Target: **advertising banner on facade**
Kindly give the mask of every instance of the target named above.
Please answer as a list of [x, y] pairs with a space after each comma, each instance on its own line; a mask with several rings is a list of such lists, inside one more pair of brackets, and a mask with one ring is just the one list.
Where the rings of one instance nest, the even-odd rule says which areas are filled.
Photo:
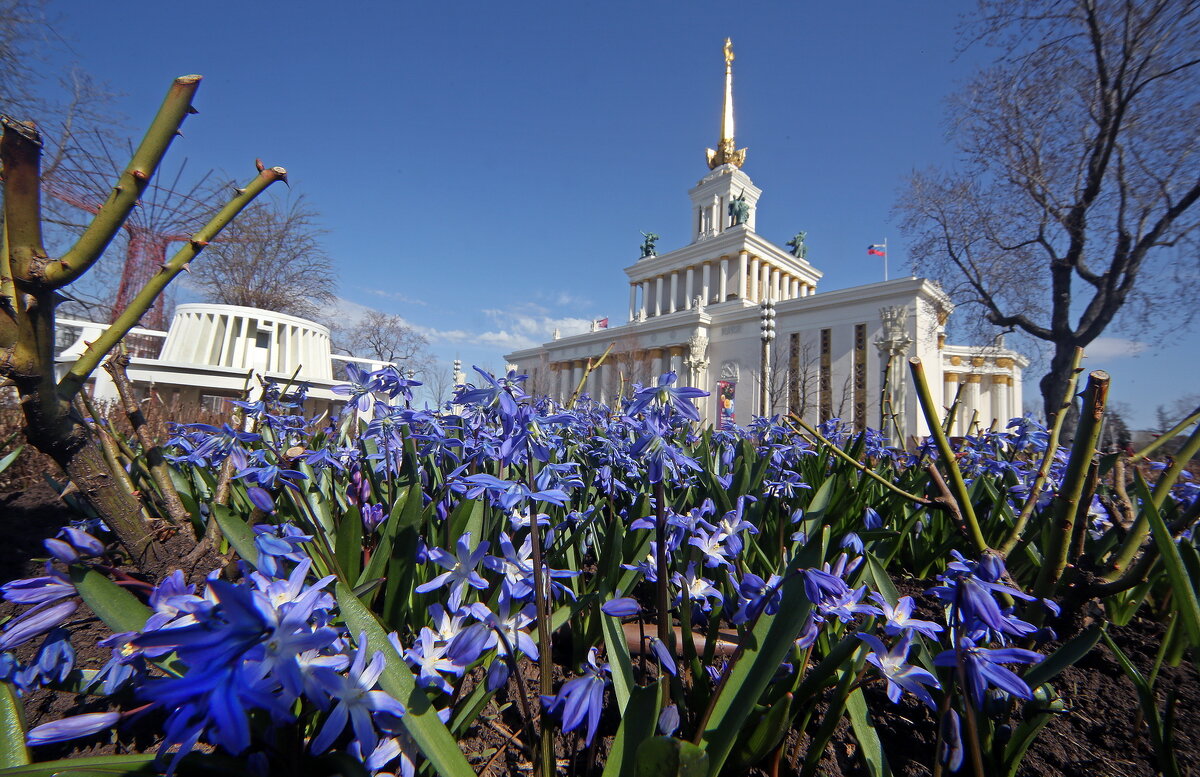
[[735, 399], [736, 381], [718, 381], [716, 394], [717, 404], [717, 427], [722, 430], [731, 429], [735, 424]]

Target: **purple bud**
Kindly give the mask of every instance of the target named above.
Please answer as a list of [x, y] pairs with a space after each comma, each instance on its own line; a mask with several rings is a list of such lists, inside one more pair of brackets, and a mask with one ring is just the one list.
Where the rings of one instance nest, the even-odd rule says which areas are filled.
[[257, 486], [252, 486], [247, 489], [247, 495], [254, 506], [267, 513], [275, 513], [275, 506], [272, 498], [266, 490]]
[[71, 527], [64, 527], [63, 532], [67, 537], [67, 540], [78, 550], [89, 556], [102, 556], [105, 552], [105, 547], [103, 543], [95, 537], [84, 531]]
[[17, 619], [8, 623], [0, 640], [0, 651], [6, 651], [24, 643], [60, 625], [77, 609], [77, 601], [67, 600], [44, 609], [34, 609]]
[[486, 690], [493, 693], [505, 685], [508, 679], [510, 670], [506, 661], [499, 657], [497, 657], [490, 666], [487, 674], [486, 683]]
[[650, 641], [651, 648], [657, 659], [666, 671], [675, 676], [678, 671], [674, 660], [664, 643], [656, 637], [652, 637]]
[[878, 529], [882, 527], [883, 523], [882, 519], [878, 512], [871, 507], [867, 507], [864, 516], [864, 525], [865, 529], [870, 530]]
[[37, 745], [58, 742], [96, 733], [112, 727], [119, 721], [121, 714], [114, 712], [88, 713], [65, 718], [40, 725], [28, 732], [26, 741], [31, 745]]
[[608, 615], [620, 618], [631, 617], [638, 615], [641, 610], [639, 603], [634, 599], [630, 597], [620, 597], [609, 600], [601, 606], [601, 611]]
[[47, 550], [52, 556], [58, 560], [68, 564], [73, 563], [80, 558], [80, 554], [68, 543], [58, 539], [47, 539], [43, 541]]
[[678, 729], [680, 722], [680, 715], [677, 707], [674, 703], [664, 708], [658, 720], [658, 728], [661, 735], [670, 736]]

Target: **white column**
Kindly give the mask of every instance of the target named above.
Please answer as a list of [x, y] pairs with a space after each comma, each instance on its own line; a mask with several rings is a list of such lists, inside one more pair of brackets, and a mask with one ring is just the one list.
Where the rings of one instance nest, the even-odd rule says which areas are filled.
[[654, 316], [658, 316], [662, 314], [663, 282], [663, 276], [660, 275], [655, 278], [654, 312]]
[[[671, 347], [669, 350], [669, 369], [675, 371], [677, 375], [681, 375], [682, 367], [682, 348], [678, 347]], [[679, 385], [678, 381], [676, 385]]]
[[718, 271], [718, 302], [723, 302], [726, 300], [728, 291], [728, 278], [729, 262], [727, 257], [721, 257]]
[[789, 282], [790, 290], [790, 297], [788, 298], [794, 299], [800, 296], [800, 282], [798, 278], [792, 277]]
[[751, 301], [761, 301], [762, 297], [762, 286], [760, 282], [760, 261], [758, 257], [752, 257], [750, 261], [747, 298]]
[[759, 285], [757, 301], [763, 301], [767, 299], [770, 293], [770, 273], [771, 269], [767, 262], [763, 261], [761, 265], [760, 272], [758, 278]]
[[980, 414], [979, 423], [985, 426], [991, 420], [983, 418], [983, 410], [980, 406], [980, 382], [981, 376], [977, 374], [967, 374], [966, 379], [966, 384], [964, 388], [962, 406], [959, 412], [959, 420], [960, 434], [965, 435], [971, 432], [971, 422], [977, 410]]
[[587, 389], [592, 398], [597, 402], [603, 403], [604, 399], [604, 391], [605, 387], [604, 383], [606, 367], [606, 364], [601, 364], [592, 370], [589, 379]]
[[748, 276], [748, 254], [743, 250], [739, 255], [738, 288], [738, 299], [747, 299], [748, 289], [748, 284], [747, 280]]
[[678, 283], [679, 275], [678, 271], [673, 271], [670, 276], [670, 299], [668, 305], [668, 312], [673, 313], [677, 311], [678, 288]]
[[645, 319], [647, 312], [647, 301], [650, 295], [650, 280], [648, 279], [641, 282], [641, 296], [639, 310], [640, 318]]
[[711, 304], [711, 269], [712, 265], [711, 261], [705, 261], [702, 266], [701, 293], [704, 307]]
[[634, 283], [630, 283], [629, 310], [629, 321], [633, 321], [635, 318], [637, 298], [637, 291], [638, 285]]
[[771, 289], [772, 299], [777, 301], [783, 299], [781, 291], [781, 274], [779, 268], [772, 268], [771, 273]]
[[1000, 428], [1003, 429], [1007, 423], [1015, 415], [1011, 412], [1008, 381], [1008, 375], [993, 375], [992, 380], [992, 386], [994, 414], [999, 423]]
[[654, 348], [650, 350], [651, 360], [651, 374], [648, 379], [652, 383], [656, 383], [659, 377], [664, 373], [662, 356], [664, 351], [660, 348]]
[[694, 267], [689, 266], [686, 270], [684, 309], [688, 310], [692, 309], [694, 292]]
[[565, 403], [569, 397], [573, 388], [570, 384], [571, 372], [571, 361], [564, 361], [558, 363], [559, 371], [559, 401]]
[[572, 364], [570, 386], [568, 395], [576, 389], [583, 377], [584, 365], [584, 361], [580, 360], [575, 360]]

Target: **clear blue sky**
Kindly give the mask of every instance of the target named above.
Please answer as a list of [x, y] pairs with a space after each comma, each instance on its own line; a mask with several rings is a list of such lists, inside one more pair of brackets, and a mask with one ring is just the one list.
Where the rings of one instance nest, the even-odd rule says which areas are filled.
[[[292, 182], [322, 213], [348, 316], [363, 305], [398, 314], [428, 334], [438, 358], [501, 367], [501, 354], [602, 316], [624, 322], [629, 294], [621, 268], [638, 258], [639, 229], [661, 234], [660, 251], [686, 242], [690, 220], [686, 190], [705, 173], [704, 148], [716, 142], [723, 69], [720, 46], [727, 35], [734, 40], [737, 140], [750, 149], [745, 169], [763, 190], [757, 230], [780, 245], [801, 228], [809, 232], [810, 260], [825, 272], [823, 290], [883, 279], [879, 260], [865, 256], [866, 244], [889, 238], [892, 275], [907, 273], [909, 257], [890, 211], [910, 170], [950, 160], [942, 103], [986, 52], [955, 58], [957, 4], [931, 1], [846, 3], [442, 2], [110, 2], [50, 0], [49, 9], [79, 65], [122, 93], [118, 106], [134, 129], [149, 121], [172, 77], [194, 72], [206, 76], [174, 156], [243, 180], [252, 175], [254, 158], [289, 168]], [[1114, 373], [1113, 399], [1138, 405], [1133, 422], [1150, 423], [1155, 405], [1198, 390], [1200, 370], [1193, 338], [1121, 335], [1098, 343], [1087, 365]], [[1036, 375], [1030, 375], [1026, 397], [1036, 396]]]

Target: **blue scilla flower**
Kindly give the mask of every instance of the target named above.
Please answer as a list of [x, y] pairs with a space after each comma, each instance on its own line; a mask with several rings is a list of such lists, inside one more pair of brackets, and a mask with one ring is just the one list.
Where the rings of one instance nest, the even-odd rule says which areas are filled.
[[462, 601], [462, 596], [467, 586], [481, 590], [487, 588], [487, 583], [477, 570], [489, 547], [488, 541], [482, 541], [472, 550], [471, 545], [471, 533], [467, 532], [458, 538], [454, 555], [439, 547], [429, 548], [429, 560], [448, 570], [415, 588], [416, 593], [426, 593], [448, 585], [450, 589], [449, 606], [452, 610], [458, 609]]
[[669, 420], [672, 412], [692, 422], [700, 422], [700, 411], [692, 400], [710, 395], [704, 390], [688, 387], [673, 387], [678, 378], [676, 372], [672, 370], [662, 375], [655, 386], [644, 387], [635, 392], [633, 400], [626, 409], [626, 414], [633, 417], [650, 409], [657, 410], [659, 415], [665, 420]]
[[608, 683], [609, 666], [597, 664], [596, 649], [591, 647], [581, 676], [566, 682], [555, 696], [541, 696], [542, 702], [548, 713], [561, 716], [563, 730], [569, 733], [585, 723], [587, 728], [585, 740], [589, 746], [595, 735], [602, 712], [605, 688]]
[[1042, 662], [1043, 656], [1035, 652], [1020, 648], [1010, 648], [986, 649], [978, 646], [967, 635], [958, 639], [958, 648], [944, 651], [933, 658], [936, 666], [955, 667], [961, 662], [966, 682], [965, 692], [976, 708], [982, 708], [986, 688], [991, 685], [1007, 693], [1027, 700], [1032, 698], [1032, 692], [1027, 683], [1002, 664], [1030, 664]]
[[354, 363], [346, 363], [345, 367], [348, 383], [335, 385], [330, 389], [333, 393], [347, 397], [345, 411], [353, 409], [364, 413], [370, 410], [374, 401], [373, 392], [377, 387], [372, 384], [371, 374]]
[[911, 596], [901, 596], [893, 608], [880, 593], [872, 593], [869, 597], [878, 604], [886, 620], [884, 627], [885, 633], [892, 636], [910, 632], [916, 632], [932, 640], [936, 640], [939, 632], [943, 631], [943, 627], [936, 623], [911, 617], [915, 604]]
[[312, 753], [324, 753], [346, 727], [347, 721], [354, 732], [354, 739], [364, 753], [371, 753], [378, 746], [379, 738], [376, 728], [377, 718], [388, 729], [394, 728], [399, 719], [404, 716], [404, 705], [376, 686], [386, 664], [382, 650], [371, 652], [371, 662], [367, 663], [368, 649], [365, 634], [359, 634], [358, 647], [346, 674], [342, 675], [328, 669], [316, 671], [318, 681], [335, 705], [316, 737], [312, 737]]
[[873, 665], [887, 681], [887, 696], [894, 703], [898, 703], [903, 691], [910, 692], [931, 709], [936, 711], [937, 706], [926, 686], [940, 689], [940, 684], [932, 674], [924, 669], [908, 663], [908, 656], [913, 640], [913, 632], [907, 631], [889, 650], [876, 636], [860, 632], [857, 637], [868, 644], [872, 652], [866, 656], [866, 660]]

